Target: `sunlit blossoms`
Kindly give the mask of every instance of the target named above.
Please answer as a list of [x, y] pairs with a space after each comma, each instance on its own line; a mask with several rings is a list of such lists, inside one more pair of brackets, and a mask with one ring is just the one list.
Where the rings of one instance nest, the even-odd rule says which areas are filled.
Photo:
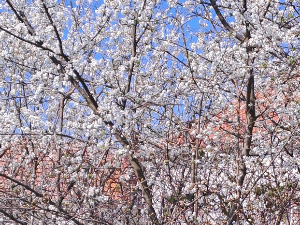
[[300, 145], [299, 38], [300, 34], [299, 17], [300, 6], [298, 1], [262, 1], [254, 0], [232, 1], [215, 0], [163, 1], [130, 0], [126, 1], [46, 0], [27, 1], [3, 0], [0, 5], [0, 221], [5, 224], [243, 224], [300, 224], [300, 218]]

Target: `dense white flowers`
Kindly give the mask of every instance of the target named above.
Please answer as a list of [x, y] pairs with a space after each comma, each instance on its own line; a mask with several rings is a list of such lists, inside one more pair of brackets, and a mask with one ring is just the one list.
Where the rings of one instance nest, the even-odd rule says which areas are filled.
[[50, 224], [86, 224], [91, 223], [110, 224], [183, 223], [248, 224], [250, 220], [260, 224], [278, 224], [284, 220], [294, 221], [295, 205], [299, 204], [299, 149], [300, 145], [299, 130], [300, 106], [299, 79], [299, 7], [297, 1], [237, 1], [209, 0], [205, 2], [193, 0], [143, 1], [136, 0], [128, 1], [63, 1], [45, 0], [21, 2], [8, 0], [0, 3], [0, 173], [6, 193], [0, 199], [0, 208], [7, 210], [0, 217], [4, 221], [14, 218], [23, 223], [35, 224], [40, 220]]

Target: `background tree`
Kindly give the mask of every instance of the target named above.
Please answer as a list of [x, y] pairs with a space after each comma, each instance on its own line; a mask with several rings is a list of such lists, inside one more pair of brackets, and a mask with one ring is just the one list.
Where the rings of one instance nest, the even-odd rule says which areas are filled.
[[297, 212], [299, 205], [299, 61], [299, 5], [297, 1], [217, 1], [213, 0], [169, 1], [60, 1], [52, 0], [18, 1], [7, 0], [1, 2], [0, 26], [1, 50], [0, 58], [1, 182], [0, 212], [3, 221], [24, 224], [40, 222], [46, 224], [181, 224], [296, 224], [300, 221]]

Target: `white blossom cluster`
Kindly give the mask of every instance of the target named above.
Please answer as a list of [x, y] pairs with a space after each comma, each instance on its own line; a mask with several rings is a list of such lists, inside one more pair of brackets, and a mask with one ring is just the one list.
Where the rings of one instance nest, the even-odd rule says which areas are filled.
[[300, 159], [300, 114], [299, 67], [300, 6], [297, 0], [268, 1], [250, 0], [237, 1], [229, 0], [146, 1], [142, 0], [66, 1], [50, 0], [20, 1], [6, 0], [0, 2], [0, 187], [0, 222], [7, 224], [245, 224], [297, 224], [300, 220]]

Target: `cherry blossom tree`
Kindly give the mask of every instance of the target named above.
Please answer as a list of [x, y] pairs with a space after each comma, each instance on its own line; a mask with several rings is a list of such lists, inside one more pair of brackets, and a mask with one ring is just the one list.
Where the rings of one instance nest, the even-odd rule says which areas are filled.
[[299, 2], [295, 0], [275, 1], [244, 0], [238, 1], [208, 0], [168, 1], [127, 0], [123, 1], [51, 0], [3, 0], [0, 4], [0, 50], [0, 159], [0, 219], [8, 224], [229, 224], [298, 224], [300, 220], [299, 158], [300, 154], [299, 125], [300, 112], [299, 71]]

